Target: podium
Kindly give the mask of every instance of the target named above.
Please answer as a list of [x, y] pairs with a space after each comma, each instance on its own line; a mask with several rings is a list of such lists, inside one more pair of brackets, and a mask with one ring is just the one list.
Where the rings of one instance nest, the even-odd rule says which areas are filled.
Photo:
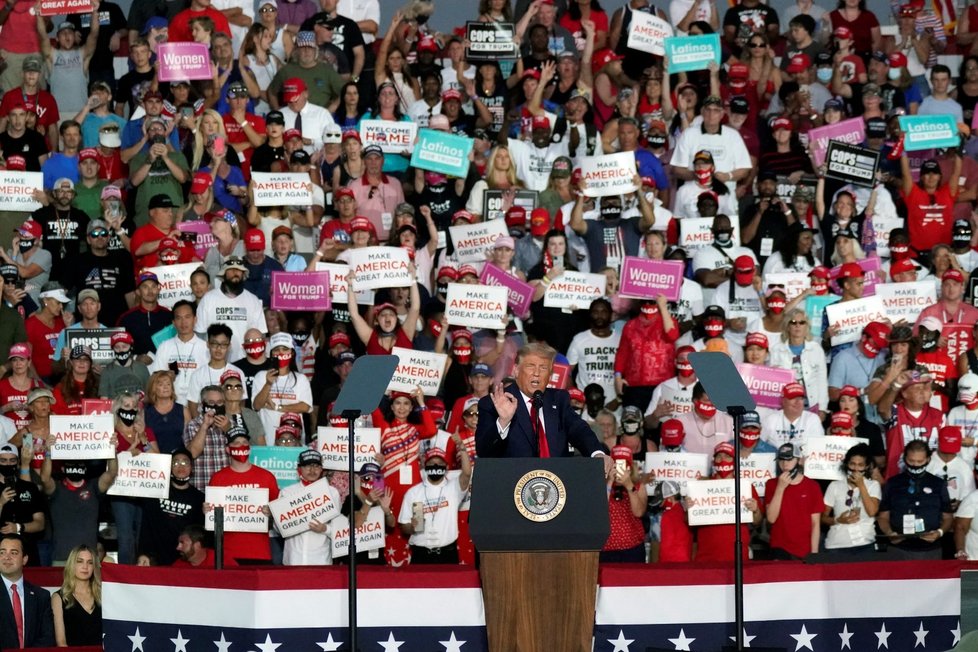
[[602, 459], [570, 457], [562, 458], [479, 458], [470, 514], [470, 534], [480, 555], [480, 569], [490, 652], [590, 652], [592, 646], [599, 554], [610, 533], [606, 487]]

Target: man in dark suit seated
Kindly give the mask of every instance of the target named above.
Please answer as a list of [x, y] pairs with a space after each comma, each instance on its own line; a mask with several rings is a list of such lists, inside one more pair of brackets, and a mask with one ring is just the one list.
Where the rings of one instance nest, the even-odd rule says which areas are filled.
[[[3, 590], [0, 593], [0, 649], [8, 650], [20, 648], [55, 647], [54, 629], [50, 595], [48, 591], [26, 581], [23, 577], [22, 570], [27, 561], [22, 538], [16, 534], [2, 534], [0, 538], [0, 577]], [[18, 613], [13, 610], [16, 606]]]
[[[546, 388], [550, 378], [556, 351], [545, 344], [531, 343], [521, 348], [517, 356], [516, 383], [504, 389], [501, 384], [479, 402], [479, 419], [476, 432], [477, 456], [483, 457], [558, 457], [570, 455], [569, 445], [585, 456], [603, 456], [607, 473], [614, 463], [593, 431], [570, 406], [568, 393], [564, 390]], [[534, 407], [534, 397], [538, 397], [538, 405]]]

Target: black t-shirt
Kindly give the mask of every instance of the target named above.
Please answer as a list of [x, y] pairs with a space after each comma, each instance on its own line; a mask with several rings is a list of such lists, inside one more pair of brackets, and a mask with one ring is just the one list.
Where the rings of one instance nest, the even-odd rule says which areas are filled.
[[[120, 7], [113, 2], [106, 0], [99, 4], [99, 25], [100, 29], [95, 49], [90, 62], [90, 70], [96, 71], [113, 70], [114, 53], [109, 49], [110, 42], [115, 32], [125, 29], [127, 25], [125, 17]], [[91, 25], [91, 12], [80, 14], [72, 14], [66, 17], [66, 21], [74, 25], [81, 34], [83, 43], [89, 36]]]
[[[16, 478], [13, 487], [16, 494], [14, 499], [4, 505], [0, 512], [0, 526], [13, 522], [23, 525], [32, 521], [35, 513], [46, 511], [43, 497], [37, 487], [31, 482]], [[28, 565], [39, 565], [39, 558], [37, 554], [37, 539], [40, 534], [23, 533], [25, 548], [24, 553], [28, 558]], [[0, 481], [0, 491], [4, 490], [7, 485]]]
[[[254, 149], [251, 161], [251, 170], [261, 172], [272, 172], [271, 165], [277, 161], [287, 162], [284, 146], [272, 146], [266, 143]], [[288, 167], [286, 162], [286, 168]]]
[[53, 260], [51, 278], [64, 282], [64, 273], [70, 261], [81, 253], [81, 245], [85, 242], [89, 219], [88, 215], [83, 211], [74, 207], [61, 211], [57, 210], [53, 204], [34, 211], [32, 215], [33, 220], [41, 224], [43, 228], [42, 247], [51, 253]]
[[65, 266], [65, 286], [70, 291], [76, 293], [84, 289], [95, 289], [99, 294], [101, 308], [99, 314], [100, 322], [107, 324], [115, 324], [119, 318], [128, 308], [124, 295], [134, 289], [134, 272], [132, 258], [128, 252], [119, 250], [115, 251], [109, 250], [105, 256], [96, 256], [90, 250], [70, 259]]
[[[114, 97], [114, 101], [118, 103], [124, 103], [128, 105], [130, 116], [139, 104], [140, 96], [148, 89], [155, 76], [155, 72], [152, 68], [146, 72], [140, 72], [132, 70], [122, 76], [118, 81]], [[161, 87], [160, 94], [167, 95]]]
[[165, 566], [171, 565], [179, 558], [176, 550], [177, 540], [184, 527], [194, 524], [204, 525], [203, 505], [205, 495], [191, 484], [185, 489], [177, 489], [171, 484], [168, 497], [164, 499], [145, 499], [142, 503], [143, 516], [141, 525], [139, 549], [143, 552], [155, 556], [158, 565]]
[[166, 17], [169, 23], [179, 12], [189, 7], [189, 0], [140, 0], [131, 4], [127, 21], [127, 25], [130, 30], [134, 30], [140, 33], [142, 32], [148, 19], [155, 16]]
[[421, 193], [417, 194], [412, 202], [417, 209], [426, 205], [430, 207], [432, 218], [438, 230], [447, 232], [453, 214], [464, 207], [464, 199], [455, 193], [455, 183], [452, 179], [446, 184], [435, 186], [425, 185]]
[[354, 51], [356, 47], [365, 47], [362, 33], [356, 22], [343, 16], [337, 15], [331, 18], [327, 12], [319, 12], [302, 23], [301, 30], [306, 31], [314, 31], [315, 24], [328, 25], [332, 28], [332, 45], [340, 48], [352, 66], [354, 59]]
[[738, 4], [728, 9], [724, 16], [723, 27], [732, 26], [736, 28], [736, 38], [744, 44], [752, 33], [767, 33], [767, 27], [771, 25], [779, 25], [779, 20], [776, 10], [764, 4], [758, 3], [756, 7], [748, 7]]
[[5, 159], [15, 154], [20, 155], [25, 159], [27, 171], [41, 172], [40, 157], [49, 152], [45, 138], [39, 132], [28, 128], [22, 136], [15, 138], [11, 136], [5, 131], [0, 134], [0, 148]]

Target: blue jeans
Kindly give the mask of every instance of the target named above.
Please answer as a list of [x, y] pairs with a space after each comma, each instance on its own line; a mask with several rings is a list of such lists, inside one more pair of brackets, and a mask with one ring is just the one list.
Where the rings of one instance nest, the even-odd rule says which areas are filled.
[[141, 505], [133, 499], [121, 498], [116, 497], [111, 500], [111, 508], [116, 525], [118, 549], [118, 560], [120, 564], [136, 564], [136, 550], [139, 538], [142, 514]]

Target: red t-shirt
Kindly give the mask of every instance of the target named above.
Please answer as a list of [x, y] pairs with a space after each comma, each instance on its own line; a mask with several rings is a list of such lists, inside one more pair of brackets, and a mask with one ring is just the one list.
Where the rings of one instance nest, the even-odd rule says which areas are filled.
[[[232, 145], [244, 143], [249, 143], [247, 136], [239, 123], [229, 114], [224, 114], [223, 120], [227, 137], [227, 142]], [[250, 180], [250, 162], [254, 152], [254, 148], [250, 145], [245, 149], [238, 152], [241, 164], [240, 166], [243, 174], [246, 180]], [[258, 134], [265, 134], [266, 128], [266, 124], [263, 118], [250, 114], [246, 114], [246, 120]]]
[[[135, 253], [143, 244], [163, 239], [167, 234], [162, 231], [152, 224], [145, 224], [137, 229], [130, 240], [130, 249], [135, 261], [135, 269], [137, 273], [142, 269], [159, 265], [158, 252], [153, 252], [144, 256], [136, 257]], [[192, 247], [180, 240], [180, 257], [178, 263], [188, 263], [193, 261], [195, 253]]]
[[129, 176], [127, 164], [123, 163], [121, 159], [121, 154], [119, 149], [112, 149], [110, 155], [103, 155], [100, 148], [96, 148], [97, 158], [99, 165], [99, 179], [105, 180], [111, 182], [126, 178]]
[[947, 412], [949, 408], [948, 385], [948, 381], [958, 378], [957, 366], [947, 353], [946, 348], [933, 351], [917, 353], [915, 359], [917, 363], [926, 367], [935, 381], [943, 390], [939, 393], [942, 403], [942, 411]]
[[35, 315], [31, 315], [25, 322], [25, 327], [28, 339], [33, 349], [32, 361], [39, 376], [43, 378], [49, 377], [52, 372], [52, 358], [58, 335], [65, 327], [62, 317], [57, 317], [50, 328], [46, 325]]
[[55, 387], [53, 391], [54, 401], [52, 404], [52, 413], [59, 415], [82, 415], [82, 401], [87, 398], [96, 398], [96, 396], [85, 396], [83, 384], [76, 384], [77, 398], [69, 402], [63, 393], [60, 381]]
[[49, 92], [42, 90], [32, 95], [25, 94], [23, 88], [19, 87], [6, 92], [0, 102], [0, 117], [7, 116], [15, 103], [19, 101], [26, 105], [29, 111], [33, 110], [38, 115], [37, 124], [45, 128], [44, 133], [48, 126], [59, 123], [60, 114], [56, 100]]
[[13, 403], [21, 403], [24, 407], [21, 409], [4, 411], [4, 415], [13, 420], [18, 431], [25, 427], [33, 420], [32, 416], [26, 407], [27, 396], [31, 389], [38, 387], [43, 387], [43, 383], [35, 379], [31, 380], [30, 388], [25, 391], [16, 389], [11, 383], [10, 377], [0, 380], [0, 407], [6, 406]]
[[[248, 470], [241, 472], [233, 471], [230, 466], [224, 468], [215, 473], [210, 479], [209, 486], [248, 488], [268, 488], [269, 501], [277, 499], [279, 492], [277, 482], [271, 472], [251, 464]], [[230, 559], [244, 559], [271, 560], [271, 555], [269, 537], [268, 533], [240, 532], [226, 532], [225, 537], [225, 562]]]
[[947, 184], [940, 186], [932, 196], [915, 184], [909, 194], [904, 195], [907, 208], [907, 226], [913, 247], [919, 251], [930, 251], [936, 244], [950, 243], [952, 239], [953, 215], [955, 201]]
[[[817, 482], [804, 476], [800, 483], [790, 485], [786, 488], [782, 497], [780, 514], [770, 530], [770, 548], [779, 548], [798, 558], [803, 558], [811, 553], [812, 515], [822, 513], [824, 509], [822, 492]], [[774, 497], [779, 478], [772, 478], [765, 484], [765, 497]]]
[[830, 12], [829, 17], [833, 31], [840, 26], [848, 27], [851, 31], [853, 35], [853, 50], [858, 53], [872, 52], [872, 37], [871, 30], [879, 26], [879, 22], [876, 16], [872, 12], [863, 10], [854, 21], [849, 21], [845, 19], [838, 9]]
[[[117, 432], [117, 442], [116, 453], [128, 451], [132, 448], [127, 438], [120, 433]], [[152, 429], [147, 427], [145, 430], [146, 439], [149, 444], [156, 441], [155, 435]], [[149, 452], [145, 450], [141, 452]]]
[[608, 497], [610, 525], [610, 534], [603, 548], [606, 551], [615, 551], [632, 549], [642, 543], [645, 535], [641, 520], [632, 513], [629, 490], [622, 488], [622, 492], [616, 499], [616, 492], [619, 488], [613, 488]]
[[[370, 338], [366, 346], [366, 351], [368, 355], [389, 355], [390, 351], [382, 347], [379, 342], [379, 337], [375, 329], [371, 334]], [[413, 345], [412, 340], [408, 338], [404, 331], [403, 325], [396, 329], [395, 341], [394, 346], [409, 349], [413, 349]]]
[[687, 524], [685, 511], [679, 503], [671, 502], [665, 506], [660, 518], [660, 531], [659, 562], [691, 562], [692, 544], [692, 532]]
[[224, 14], [210, 6], [200, 11], [195, 11], [188, 8], [175, 15], [170, 21], [167, 42], [189, 42], [193, 41], [192, 33], [189, 24], [191, 19], [205, 16], [213, 19], [215, 32], [221, 32], [230, 37], [231, 33], [229, 24]]

